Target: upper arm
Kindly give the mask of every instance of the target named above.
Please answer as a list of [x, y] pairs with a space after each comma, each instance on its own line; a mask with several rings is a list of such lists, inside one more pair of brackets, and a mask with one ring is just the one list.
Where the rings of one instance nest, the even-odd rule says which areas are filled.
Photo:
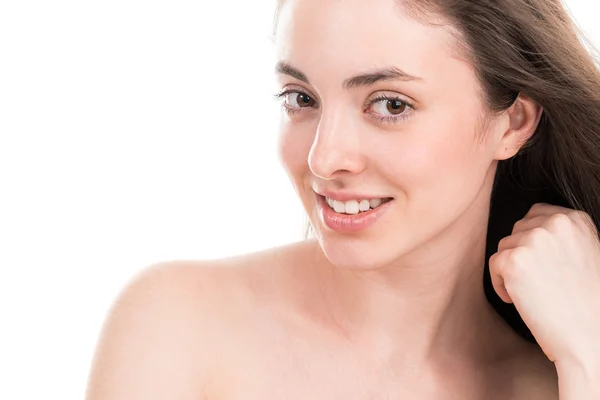
[[150, 267], [134, 278], [121, 293], [108, 315], [98, 342], [86, 393], [87, 400], [106, 400], [201, 399], [207, 372], [205, 367], [209, 356], [204, 323], [203, 283], [200, 275], [191, 273], [189, 267], [173, 264]]

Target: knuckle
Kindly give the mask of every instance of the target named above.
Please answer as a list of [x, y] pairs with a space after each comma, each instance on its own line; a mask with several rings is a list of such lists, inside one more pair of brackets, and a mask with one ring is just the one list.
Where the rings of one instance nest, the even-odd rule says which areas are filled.
[[532, 229], [529, 233], [529, 242], [535, 245], [545, 242], [549, 234], [549, 232], [545, 229], [541, 227], [537, 227]]
[[513, 232], [517, 230], [522, 226], [525, 221], [524, 219], [520, 219], [522, 220], [518, 220], [513, 226]]
[[531, 208], [531, 210], [535, 210], [542, 209], [546, 206], [545, 205], [544, 203], [535, 203]]
[[574, 223], [572, 219], [568, 215], [564, 214], [556, 214], [549, 217], [546, 223], [549, 229], [554, 230], [558, 230], [560, 231], [570, 229], [572, 228]]
[[497, 253], [492, 256], [489, 261], [490, 274], [495, 275], [502, 275], [504, 270], [508, 265], [508, 261], [507, 257], [509, 252], [505, 250]]
[[516, 248], [511, 250], [507, 259], [513, 263], [518, 263], [524, 259], [526, 254], [526, 250], [522, 247], [518, 247]]
[[512, 281], [522, 274], [525, 268], [526, 270], [530, 257], [530, 251], [528, 248], [520, 246], [512, 249], [499, 252], [495, 254], [490, 258], [489, 263], [490, 273], [493, 275], [501, 275], [504, 281]]
[[524, 247], [518, 247], [511, 250], [508, 255], [507, 258], [506, 275], [511, 276], [514, 274], [518, 274], [520, 270], [522, 270], [527, 263], [527, 261], [529, 258], [529, 250]]
[[505, 237], [501, 239], [498, 243], [498, 249], [499, 249], [503, 248], [506, 244], [508, 240], [508, 237]]
[[499, 260], [502, 253], [496, 253], [492, 255], [489, 260], [489, 267], [492, 272], [496, 272], [500, 265]]

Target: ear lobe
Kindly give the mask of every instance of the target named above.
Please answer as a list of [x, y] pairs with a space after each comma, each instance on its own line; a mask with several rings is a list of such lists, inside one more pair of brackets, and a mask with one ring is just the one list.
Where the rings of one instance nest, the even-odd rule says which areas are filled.
[[498, 151], [497, 160], [503, 160], [513, 157], [533, 135], [539, 123], [543, 109], [537, 102], [530, 97], [520, 93], [514, 103], [506, 112], [509, 119], [508, 129], [504, 133]]

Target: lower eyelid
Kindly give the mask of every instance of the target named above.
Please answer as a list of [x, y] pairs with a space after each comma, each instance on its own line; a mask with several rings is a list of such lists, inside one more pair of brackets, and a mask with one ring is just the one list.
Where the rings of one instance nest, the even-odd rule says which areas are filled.
[[376, 122], [380, 123], [391, 124], [400, 123], [404, 121], [408, 120], [414, 117], [415, 110], [409, 106], [409, 110], [404, 113], [395, 116], [391, 115], [387, 116], [379, 116], [378, 114], [367, 112], [368, 117]]

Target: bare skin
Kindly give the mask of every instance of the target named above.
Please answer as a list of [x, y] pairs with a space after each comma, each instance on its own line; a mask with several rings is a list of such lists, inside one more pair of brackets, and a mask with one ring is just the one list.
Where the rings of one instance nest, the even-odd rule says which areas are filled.
[[407, 354], [397, 353], [395, 343], [403, 342], [402, 338], [380, 342], [360, 335], [361, 329], [343, 329], [336, 317], [335, 285], [327, 271], [317, 269], [320, 252], [316, 241], [308, 241], [260, 253], [228, 260], [212, 271], [226, 287], [221, 293], [229, 293], [228, 326], [233, 326], [224, 342], [220, 332], [218, 363], [212, 365], [216, 370], [206, 389], [207, 399], [403, 399], [558, 399], [555, 367], [539, 349], [522, 339], [493, 311], [483, 317], [486, 329], [435, 360], [417, 362]]
[[108, 318], [97, 351], [87, 393], [87, 400], [146, 399], [168, 398], [221, 400], [230, 399], [403, 399], [558, 399], [555, 367], [541, 351], [516, 335], [493, 311], [486, 315], [486, 329], [474, 328], [479, 334], [434, 359], [419, 361], [397, 351], [405, 340], [398, 338], [381, 342], [360, 335], [361, 329], [343, 329], [336, 319], [335, 288], [328, 272], [317, 268], [320, 256], [317, 242], [310, 240], [254, 254], [212, 262], [183, 262], [161, 265], [146, 271], [133, 281], [123, 293]]
[[[482, 280], [489, 204], [497, 162], [512, 157], [536, 129], [542, 109], [531, 99], [521, 95], [510, 109], [496, 115], [486, 114], [474, 68], [455, 54], [450, 31], [410, 19], [396, 8], [397, 0], [286, 0], [280, 15], [276, 41], [279, 83], [286, 110], [280, 128], [280, 156], [316, 234], [316, 239], [263, 252], [219, 261], [176, 263], [150, 268], [128, 286], [110, 314], [99, 345], [88, 390], [88, 400], [145, 399], [393, 399], [557, 399], [556, 369], [540, 350], [518, 337], [491, 308], [484, 296]], [[327, 226], [317, 205], [318, 191], [351, 198], [393, 198], [384, 217], [363, 231], [343, 234]], [[343, 85], [355, 75], [382, 71], [401, 70], [418, 78], [410, 81], [394, 75], [383, 79], [354, 80], [355, 85]], [[410, 100], [415, 108], [402, 104]]]

